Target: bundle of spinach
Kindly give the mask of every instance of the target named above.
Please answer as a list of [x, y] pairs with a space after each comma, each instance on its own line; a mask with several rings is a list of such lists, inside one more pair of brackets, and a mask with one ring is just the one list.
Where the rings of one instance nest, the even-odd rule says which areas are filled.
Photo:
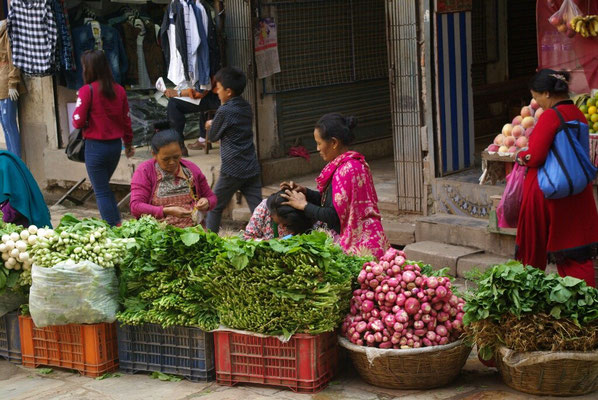
[[206, 232], [200, 227], [195, 227], [182, 229], [157, 222], [154, 218], [148, 216], [126, 222], [115, 231], [120, 237], [136, 239], [135, 244], [130, 246], [128, 255], [119, 268], [120, 292], [120, 300], [124, 310], [117, 315], [118, 320], [127, 324], [155, 323], [164, 327], [173, 326], [196, 326], [207, 331], [218, 327], [218, 320], [213, 303], [212, 295], [204, 286], [212, 284], [204, 278], [220, 251], [222, 241], [216, 234]]
[[463, 320], [465, 325], [487, 319], [497, 322], [505, 315], [513, 315], [517, 317], [530, 313], [534, 314], [545, 313], [557, 319], [569, 319], [578, 325], [583, 324], [588, 324], [598, 319], [598, 290], [586, 285], [585, 281], [568, 276], [563, 278], [555, 274], [546, 275], [543, 271], [533, 267], [523, 265], [516, 261], [510, 261], [504, 264], [498, 265], [472, 278], [477, 284], [477, 290], [465, 294], [466, 303], [464, 308], [465, 314]]
[[224, 241], [224, 251], [218, 256], [214, 265], [204, 277], [208, 289], [216, 301], [215, 306], [222, 325], [232, 328], [267, 334], [282, 334], [288, 337], [297, 331], [315, 334], [335, 330], [348, 310], [352, 291], [352, 285], [364, 262], [371, 259], [348, 256], [324, 232], [314, 232], [308, 235], [295, 236], [286, 240], [254, 241], [245, 241], [239, 238], [229, 238]]

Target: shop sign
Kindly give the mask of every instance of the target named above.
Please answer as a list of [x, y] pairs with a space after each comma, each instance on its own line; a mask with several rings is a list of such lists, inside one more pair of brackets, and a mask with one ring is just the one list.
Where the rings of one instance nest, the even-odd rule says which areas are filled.
[[436, 13], [451, 13], [468, 11], [472, 11], [472, 0], [437, 0]]

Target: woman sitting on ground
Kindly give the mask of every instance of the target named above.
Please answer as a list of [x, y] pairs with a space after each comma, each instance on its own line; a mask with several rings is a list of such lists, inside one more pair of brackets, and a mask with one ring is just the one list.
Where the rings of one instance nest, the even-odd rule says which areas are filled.
[[309, 217], [326, 224], [328, 228], [339, 234], [338, 242], [347, 253], [356, 254], [368, 252], [377, 257], [381, 257], [388, 248], [389, 244], [382, 226], [380, 213], [377, 204], [378, 200], [369, 166], [362, 154], [348, 149], [354, 138], [353, 130], [356, 125], [355, 118], [333, 113], [324, 115], [315, 125], [314, 138], [319, 152], [324, 161], [328, 162], [317, 179], [317, 191], [308, 189], [293, 182], [283, 182], [280, 188], [287, 191], [283, 196], [288, 199], [284, 204], [303, 211]]
[[289, 235], [298, 235], [308, 232], [313, 226], [313, 221], [308, 218], [303, 212], [282, 204], [287, 201], [282, 195], [285, 191], [280, 191], [264, 199], [256, 208], [250, 220], [245, 229], [243, 236], [245, 240], [254, 239], [259, 239], [268, 240], [276, 238], [283, 238]]
[[182, 150], [177, 132], [171, 129], [156, 132], [151, 140], [151, 146], [153, 158], [140, 164], [134, 173], [131, 184], [131, 198], [130, 203], [131, 213], [137, 218], [143, 215], [151, 215], [160, 220], [165, 220], [168, 224], [180, 227], [187, 227], [196, 225], [200, 223], [204, 226], [203, 215], [216, 206], [217, 200], [206, 179], [198, 166], [187, 160], [182, 159]]

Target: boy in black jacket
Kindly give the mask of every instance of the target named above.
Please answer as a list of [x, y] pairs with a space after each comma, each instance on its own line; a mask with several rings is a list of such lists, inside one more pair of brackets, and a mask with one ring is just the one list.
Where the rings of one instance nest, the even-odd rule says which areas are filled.
[[215, 232], [219, 231], [222, 213], [238, 189], [244, 195], [252, 213], [262, 200], [260, 169], [253, 140], [253, 116], [250, 104], [241, 97], [246, 85], [247, 80], [245, 74], [237, 68], [231, 67], [224, 67], [215, 76], [217, 91], [221, 104], [213, 120], [206, 122], [210, 142], [220, 141], [221, 165], [220, 176], [215, 186], [214, 191], [218, 199], [216, 207], [208, 213], [206, 224], [207, 228]]

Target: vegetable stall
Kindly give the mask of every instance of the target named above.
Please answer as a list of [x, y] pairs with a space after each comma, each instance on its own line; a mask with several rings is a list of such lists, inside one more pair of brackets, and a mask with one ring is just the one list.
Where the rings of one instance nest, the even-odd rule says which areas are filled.
[[505, 383], [520, 391], [533, 394], [569, 396], [586, 394], [598, 390], [598, 290], [587, 286], [584, 281], [571, 277], [562, 278], [555, 274], [547, 275], [541, 270], [511, 261], [470, 277], [477, 283], [477, 289], [467, 294], [463, 319], [467, 331], [477, 345], [480, 359], [495, 361]]

